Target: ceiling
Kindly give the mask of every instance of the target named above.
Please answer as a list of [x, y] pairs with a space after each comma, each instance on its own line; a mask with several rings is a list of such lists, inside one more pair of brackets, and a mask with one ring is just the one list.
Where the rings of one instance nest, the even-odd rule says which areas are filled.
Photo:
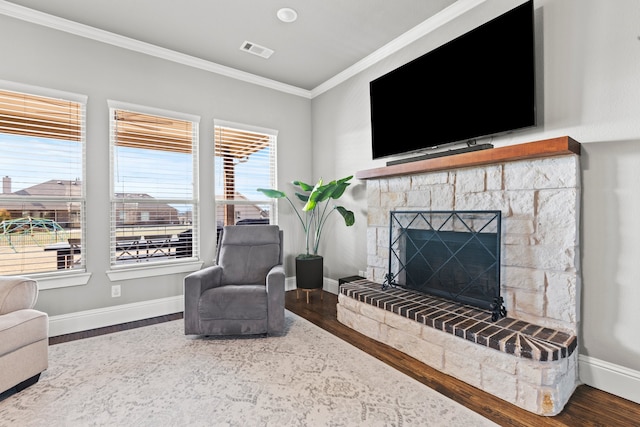
[[[36, 11], [84, 25], [76, 28], [77, 35], [94, 28], [202, 60], [297, 88], [310, 91], [371, 55], [407, 32], [455, 3], [456, 0], [224, 0], [58, 0], [53, 1], [33, 0], [0, 0], [0, 12], [14, 16], [31, 14]], [[269, 59], [243, 52], [240, 48], [245, 40], [276, 51]], [[278, 21], [276, 14], [281, 7], [290, 7], [297, 11], [299, 19], [291, 24]], [[40, 21], [51, 21], [51, 17], [38, 14]], [[68, 24], [58, 19], [59, 24]]]

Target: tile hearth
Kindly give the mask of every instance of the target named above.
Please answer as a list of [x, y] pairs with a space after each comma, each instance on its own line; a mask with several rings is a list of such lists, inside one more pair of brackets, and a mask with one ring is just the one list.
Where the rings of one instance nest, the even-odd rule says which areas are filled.
[[577, 337], [564, 332], [507, 317], [492, 323], [490, 312], [434, 296], [430, 296], [398, 287], [382, 290], [381, 285], [367, 280], [358, 280], [340, 285], [340, 293], [346, 296], [410, 319], [425, 325], [490, 348], [509, 354], [538, 361], [554, 361], [571, 356], [577, 345]]

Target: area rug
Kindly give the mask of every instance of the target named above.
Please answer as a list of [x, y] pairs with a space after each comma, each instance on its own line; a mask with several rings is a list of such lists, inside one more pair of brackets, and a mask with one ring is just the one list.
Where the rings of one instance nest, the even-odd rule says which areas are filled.
[[49, 366], [38, 383], [0, 402], [0, 426], [295, 426], [491, 426], [495, 424], [296, 315], [286, 311], [286, 333], [281, 336], [215, 338], [187, 337], [183, 335], [183, 321], [179, 320], [56, 345], [50, 347]]

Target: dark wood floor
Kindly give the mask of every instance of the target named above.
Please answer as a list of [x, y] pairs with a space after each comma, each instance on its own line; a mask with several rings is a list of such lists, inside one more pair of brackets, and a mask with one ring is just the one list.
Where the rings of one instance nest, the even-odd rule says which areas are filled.
[[51, 337], [49, 339], [49, 345], [53, 345], [80, 339], [93, 337], [121, 331], [151, 325], [168, 321], [182, 319], [183, 317], [183, 313], [174, 313], [176, 314], [167, 315], [143, 320], [130, 322], [101, 328]]
[[384, 362], [500, 425], [507, 426], [610, 426], [623, 427], [640, 426], [640, 405], [585, 385], [579, 386], [561, 414], [554, 417], [546, 417], [535, 415], [432, 368], [403, 353], [354, 331], [338, 322], [336, 318], [337, 295], [325, 292], [321, 301], [319, 293], [312, 294], [308, 305], [301, 291], [299, 301], [294, 290], [286, 294], [286, 309], [308, 320]]
[[[640, 427], [640, 405], [585, 385], [579, 386], [561, 413], [554, 417], [544, 417], [535, 415], [432, 368], [405, 354], [356, 332], [338, 322], [336, 318], [337, 295], [324, 292], [322, 300], [319, 293], [312, 293], [309, 305], [301, 291], [299, 301], [294, 290], [286, 293], [286, 305], [287, 309], [346, 341], [431, 388], [502, 426], [529, 426], [533, 427], [554, 426], [583, 426]], [[54, 344], [151, 324], [182, 318], [182, 313], [120, 325], [50, 338], [50, 344]]]

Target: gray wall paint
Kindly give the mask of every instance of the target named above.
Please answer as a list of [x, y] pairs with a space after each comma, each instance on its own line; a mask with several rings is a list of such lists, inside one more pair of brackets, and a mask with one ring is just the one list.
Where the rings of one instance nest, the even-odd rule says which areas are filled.
[[[108, 99], [192, 114], [200, 116], [200, 180], [202, 259], [209, 265], [214, 257], [215, 230], [213, 196], [213, 119], [220, 119], [278, 130], [279, 188], [296, 178], [309, 179], [311, 151], [310, 100], [225, 77], [6, 17], [0, 15], [0, 79], [87, 95], [87, 211], [88, 231], [87, 266], [92, 275], [88, 285], [41, 291], [37, 307], [52, 316], [111, 306], [182, 295], [182, 274], [115, 282], [122, 285], [122, 298], [110, 298], [111, 283], [105, 272], [109, 269], [109, 162]], [[295, 239], [285, 236], [288, 275], [293, 275], [292, 254], [298, 251]], [[280, 223], [284, 229], [290, 228], [291, 213], [285, 207], [280, 215]]]
[[[0, 79], [88, 94], [89, 214], [93, 237], [89, 267], [94, 274], [88, 286], [41, 292], [39, 307], [53, 315], [182, 294], [181, 276], [170, 276], [123, 283], [123, 298], [110, 299], [110, 282], [106, 276], [108, 229], [107, 98], [201, 115], [201, 163], [202, 219], [210, 218], [212, 229], [203, 232], [203, 259], [213, 259], [213, 236], [212, 159], [212, 119], [217, 118], [279, 129], [279, 188], [288, 190], [293, 179], [312, 181], [321, 176], [327, 180], [385, 164], [371, 159], [368, 93], [368, 82], [466, 30], [471, 23], [484, 22], [518, 1], [488, 0], [468, 15], [418, 41], [344, 83], [310, 101], [0, 16]], [[636, 217], [640, 207], [640, 119], [640, 57], [637, 53], [640, 12], [636, 0], [536, 0], [540, 124], [537, 129], [493, 140], [496, 146], [520, 143], [568, 134], [583, 144], [582, 167], [583, 180], [582, 245], [583, 284], [580, 353], [635, 370], [640, 370], [640, 341], [638, 337], [640, 290], [640, 247]], [[366, 267], [366, 209], [364, 183], [355, 181], [343, 203], [357, 212], [357, 224], [350, 230], [333, 220], [320, 251], [326, 257], [325, 275], [333, 280]], [[293, 275], [293, 256], [302, 250], [302, 237], [287, 205], [280, 204], [280, 223], [286, 231], [287, 275]]]
[[[582, 143], [583, 204], [582, 209], [582, 309], [579, 339], [579, 353], [635, 370], [640, 370], [640, 343], [637, 326], [640, 322], [640, 261], [640, 228], [637, 224], [637, 214], [640, 210], [640, 81], [639, 29], [640, 10], [634, 0], [607, 2], [595, 0], [536, 0], [537, 62], [539, 109], [539, 126], [532, 130], [494, 139], [494, 145], [501, 146], [567, 135]], [[368, 82], [457, 35], [470, 22], [483, 22], [519, 1], [493, 1], [489, 0], [455, 22], [428, 35], [313, 100], [313, 170], [315, 176], [341, 176], [384, 165], [384, 161], [371, 161]], [[364, 182], [357, 182], [348, 202], [357, 207], [357, 225], [353, 230], [334, 232], [335, 238], [326, 240], [321, 252], [325, 255], [325, 275], [335, 279], [366, 268], [366, 219]], [[489, 66], [493, 64], [470, 64], [469, 73], [476, 66]], [[423, 130], [428, 134], [427, 121]]]

